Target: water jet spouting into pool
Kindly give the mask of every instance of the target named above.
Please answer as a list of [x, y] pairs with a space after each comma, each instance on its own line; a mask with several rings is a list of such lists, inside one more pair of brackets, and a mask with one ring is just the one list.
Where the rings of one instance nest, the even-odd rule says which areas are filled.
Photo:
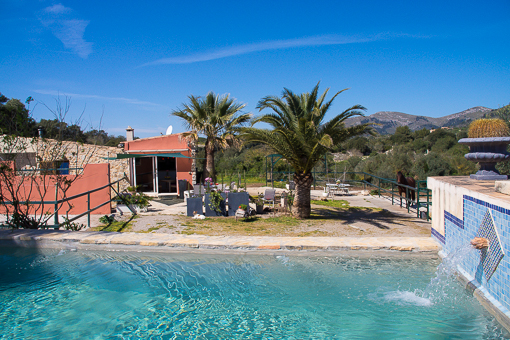
[[478, 237], [474, 237], [470, 242], [470, 243], [475, 249], [480, 250], [488, 248], [489, 244], [489, 242], [486, 238]]

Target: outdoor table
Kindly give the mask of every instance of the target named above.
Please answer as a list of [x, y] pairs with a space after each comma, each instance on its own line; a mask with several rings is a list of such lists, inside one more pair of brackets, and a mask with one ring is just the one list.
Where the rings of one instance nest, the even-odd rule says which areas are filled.
[[329, 191], [330, 195], [341, 194], [349, 194], [349, 190], [347, 189], [351, 186], [350, 184], [338, 183], [327, 183], [326, 185], [328, 188], [328, 193]]

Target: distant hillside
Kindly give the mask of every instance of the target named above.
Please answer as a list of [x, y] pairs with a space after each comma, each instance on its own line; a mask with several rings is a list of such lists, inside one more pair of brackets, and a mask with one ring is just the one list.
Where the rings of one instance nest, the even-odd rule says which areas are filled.
[[381, 111], [365, 117], [354, 117], [347, 120], [345, 125], [350, 126], [361, 123], [379, 123], [374, 128], [381, 134], [393, 134], [398, 126], [402, 126], [407, 125], [413, 131], [425, 128], [430, 129], [438, 128], [446, 126], [449, 127], [463, 126], [468, 124], [474, 120], [482, 117], [494, 110], [486, 107], [477, 106], [463, 111], [442, 117], [434, 118], [423, 116], [417, 116], [400, 112], [386, 111]]

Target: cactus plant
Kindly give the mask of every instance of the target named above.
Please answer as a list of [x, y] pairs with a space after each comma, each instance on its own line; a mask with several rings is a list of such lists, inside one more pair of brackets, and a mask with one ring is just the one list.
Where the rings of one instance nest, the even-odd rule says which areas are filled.
[[505, 137], [510, 136], [510, 130], [508, 126], [504, 120], [497, 118], [484, 118], [473, 121], [470, 125], [468, 131], [468, 138], [476, 138], [499, 137]]

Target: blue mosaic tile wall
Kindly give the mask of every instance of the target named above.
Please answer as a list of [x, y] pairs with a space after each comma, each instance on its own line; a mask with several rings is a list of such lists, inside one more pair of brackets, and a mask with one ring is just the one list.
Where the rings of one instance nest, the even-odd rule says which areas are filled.
[[445, 210], [445, 226], [444, 249], [447, 254], [453, 253], [457, 250], [469, 244], [470, 240], [477, 236], [493, 235], [495, 229], [500, 238], [492, 237], [490, 251], [482, 253], [479, 249], [471, 251], [465, 258], [461, 265], [463, 269], [485, 287], [492, 297], [500, 302], [506, 308], [510, 309], [510, 210], [469, 196], [463, 195], [463, 217], [462, 221]]

